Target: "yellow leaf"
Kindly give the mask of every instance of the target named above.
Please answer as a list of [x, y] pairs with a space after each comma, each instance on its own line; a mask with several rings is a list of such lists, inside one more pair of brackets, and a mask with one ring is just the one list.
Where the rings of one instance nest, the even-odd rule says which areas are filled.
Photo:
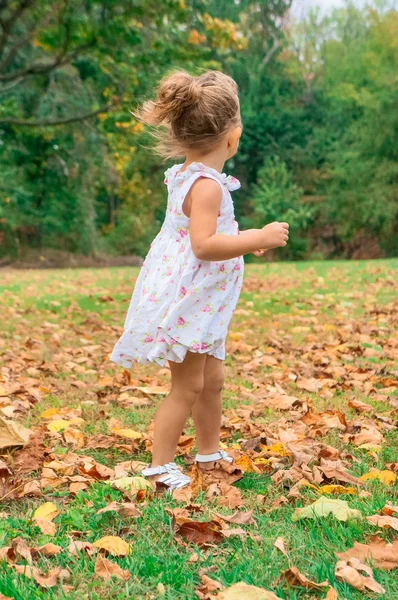
[[343, 494], [356, 495], [357, 493], [354, 487], [346, 487], [339, 485], [324, 485], [324, 486], [319, 487], [318, 492], [322, 494]]
[[395, 482], [397, 478], [396, 474], [394, 472], [387, 470], [382, 470], [374, 469], [358, 478], [361, 481], [373, 480], [377, 479], [387, 485], [389, 485]]
[[240, 341], [244, 336], [245, 335], [241, 332], [237, 331], [231, 331], [229, 334], [229, 338], [234, 341]]
[[67, 421], [63, 419], [58, 419], [51, 422], [47, 425], [47, 429], [51, 432], [59, 432], [64, 430], [71, 426], [71, 422]]
[[121, 477], [111, 482], [112, 486], [118, 489], [125, 490], [132, 492], [147, 489], [153, 490], [151, 483], [146, 479], [142, 477], [132, 477], [124, 476], [126, 477]]
[[59, 409], [54, 407], [51, 407], [40, 414], [40, 418], [45, 419], [49, 419], [55, 416], [60, 414], [59, 411]]
[[253, 461], [246, 455], [241, 455], [235, 462], [235, 463], [239, 468], [245, 472], [259, 472], [259, 470], [255, 465]]
[[112, 431], [111, 432], [118, 436], [130, 439], [142, 439], [144, 436], [144, 434], [140, 432], [135, 431], [131, 429], [126, 428], [114, 428], [110, 430]]
[[34, 514], [34, 519], [38, 518], [47, 520], [52, 521], [59, 513], [57, 507], [51, 502], [47, 502], [37, 508]]
[[282, 457], [289, 456], [290, 454], [284, 447], [282, 443], [277, 443], [270, 446], [267, 446], [260, 444], [260, 447], [263, 452], [271, 452], [278, 455]]
[[119, 537], [117, 536], [106, 536], [93, 543], [93, 546], [107, 551], [111, 554], [117, 556], [124, 556], [130, 553], [131, 551], [130, 545]]

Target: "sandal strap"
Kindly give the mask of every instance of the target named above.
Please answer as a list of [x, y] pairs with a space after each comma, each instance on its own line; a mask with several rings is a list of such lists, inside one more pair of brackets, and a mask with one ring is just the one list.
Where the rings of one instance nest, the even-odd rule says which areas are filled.
[[203, 463], [215, 461], [220, 460], [226, 460], [226, 461], [231, 463], [233, 462], [233, 458], [228, 455], [224, 450], [221, 449], [215, 453], [206, 455], [197, 454], [195, 458], [196, 462]]
[[180, 472], [177, 466], [174, 462], [173, 462], [162, 465], [154, 467], [147, 467], [142, 470], [141, 473], [144, 477], [147, 477], [155, 475], [160, 475], [166, 473], [174, 473], [176, 470], [179, 474]]
[[179, 471], [177, 472], [179, 473], [165, 474], [157, 480], [167, 486], [170, 490], [177, 489], [187, 486], [190, 482], [190, 478]]

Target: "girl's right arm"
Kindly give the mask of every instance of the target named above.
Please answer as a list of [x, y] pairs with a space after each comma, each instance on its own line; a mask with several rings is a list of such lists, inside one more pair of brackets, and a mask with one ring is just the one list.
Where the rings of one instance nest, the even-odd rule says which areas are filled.
[[253, 229], [243, 232], [239, 235], [225, 235], [216, 233], [218, 216], [222, 199], [222, 190], [217, 182], [208, 178], [201, 178], [191, 187], [190, 198], [190, 237], [193, 252], [198, 259], [208, 261], [220, 261], [230, 259], [262, 249], [268, 249], [286, 246], [288, 238], [289, 227], [287, 223], [281, 223], [277, 222], [267, 225], [261, 229]]

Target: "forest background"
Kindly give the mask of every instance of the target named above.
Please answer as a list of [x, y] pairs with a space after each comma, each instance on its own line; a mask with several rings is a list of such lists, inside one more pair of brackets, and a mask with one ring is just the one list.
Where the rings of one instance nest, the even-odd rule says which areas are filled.
[[164, 164], [150, 152], [151, 138], [130, 112], [140, 101], [152, 94], [158, 80], [172, 68], [182, 67], [196, 75], [204, 69], [220, 69], [231, 75], [239, 84], [244, 129], [239, 153], [224, 168], [241, 180], [242, 189], [234, 195], [237, 217], [242, 227], [257, 227], [274, 220], [289, 221], [292, 241], [278, 256], [289, 260], [333, 258], [372, 258], [398, 255], [398, 14], [396, 2], [375, 1], [359, 6], [352, 2], [330, 12], [315, 9], [299, 19], [290, 9], [291, 0], [85, 0], [0, 0], [0, 263], [6, 264], [33, 252], [45, 260], [46, 252], [73, 253], [79, 256], [144, 255], [165, 214]]

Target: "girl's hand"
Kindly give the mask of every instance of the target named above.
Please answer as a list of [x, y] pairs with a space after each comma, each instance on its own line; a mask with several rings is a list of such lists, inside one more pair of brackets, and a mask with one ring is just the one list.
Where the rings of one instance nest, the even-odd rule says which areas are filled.
[[266, 249], [260, 249], [253, 252], [253, 253], [256, 257], [260, 257], [264, 255], [268, 250]]
[[263, 248], [269, 249], [286, 246], [287, 244], [289, 232], [289, 227], [288, 223], [273, 222], [265, 226], [261, 230], [263, 237], [264, 241]]

